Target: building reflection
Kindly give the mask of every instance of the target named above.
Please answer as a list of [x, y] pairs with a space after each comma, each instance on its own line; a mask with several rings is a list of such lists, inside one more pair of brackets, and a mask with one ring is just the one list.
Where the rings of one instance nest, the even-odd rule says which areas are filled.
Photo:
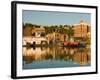
[[53, 47], [35, 47], [31, 48], [23, 47], [23, 61], [26, 63], [30, 63], [34, 61], [38, 61], [49, 60], [57, 60], [66, 61], [70, 61], [80, 64], [80, 66], [85, 65], [89, 63], [90, 63], [90, 55], [91, 57], [90, 53], [90, 49], [80, 48], [68, 48], [55, 46]]
[[83, 49], [79, 49], [74, 55], [73, 53], [73, 61], [74, 61], [78, 63], [82, 66], [83, 65], [87, 65], [85, 64], [90, 63], [90, 51], [88, 50]]

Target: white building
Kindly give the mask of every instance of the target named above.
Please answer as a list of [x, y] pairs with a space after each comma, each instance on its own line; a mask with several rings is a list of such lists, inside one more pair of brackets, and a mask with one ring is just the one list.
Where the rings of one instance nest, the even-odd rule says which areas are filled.
[[43, 43], [47, 42], [47, 40], [45, 36], [45, 29], [43, 28], [34, 28], [32, 31], [32, 36], [24, 36], [23, 39], [23, 45], [26, 45], [27, 43], [34, 44], [45, 44]]

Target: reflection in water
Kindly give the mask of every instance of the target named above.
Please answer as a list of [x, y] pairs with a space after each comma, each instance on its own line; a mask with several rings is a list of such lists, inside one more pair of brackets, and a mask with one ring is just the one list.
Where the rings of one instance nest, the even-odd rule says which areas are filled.
[[52, 47], [35, 47], [31, 48], [23, 47], [23, 68], [26, 69], [42, 68], [46, 68], [61, 67], [68, 67], [81, 66], [85, 66], [90, 65], [90, 55], [91, 57], [90, 53], [90, 49], [82, 48], [71, 48], [61, 47], [56, 46]]

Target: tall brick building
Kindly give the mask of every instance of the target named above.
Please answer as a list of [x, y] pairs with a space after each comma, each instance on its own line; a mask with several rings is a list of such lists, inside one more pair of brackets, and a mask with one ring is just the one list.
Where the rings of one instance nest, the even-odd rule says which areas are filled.
[[74, 38], [85, 38], [86, 36], [90, 31], [90, 25], [86, 23], [82, 20], [81, 20], [79, 24], [75, 24], [74, 27]]

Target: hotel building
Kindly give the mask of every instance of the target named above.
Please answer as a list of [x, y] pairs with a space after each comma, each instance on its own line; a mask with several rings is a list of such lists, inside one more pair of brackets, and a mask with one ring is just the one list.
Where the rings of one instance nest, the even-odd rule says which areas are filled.
[[[74, 24], [74, 39], [84, 39], [87, 35], [88, 34], [90, 34], [90, 25], [85, 22], [82, 20], [81, 20], [79, 24]], [[89, 35], [89, 36], [90, 36], [91, 35]]]

